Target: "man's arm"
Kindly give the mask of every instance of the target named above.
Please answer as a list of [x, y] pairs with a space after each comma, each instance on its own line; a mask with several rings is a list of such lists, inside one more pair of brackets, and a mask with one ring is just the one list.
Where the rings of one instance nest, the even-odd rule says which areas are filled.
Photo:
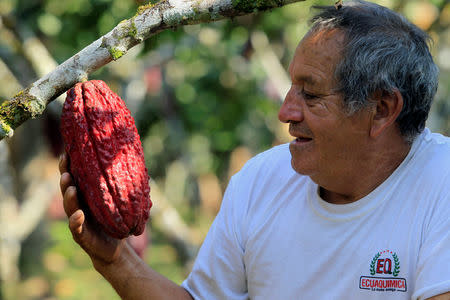
[[111, 264], [94, 263], [96, 270], [103, 275], [114, 288], [122, 299], [193, 299], [186, 290], [172, 282], [149, 267], [144, 261], [139, 258], [129, 244], [125, 243], [122, 253], [117, 261]]
[[448, 292], [446, 293], [434, 296], [430, 298], [427, 298], [427, 300], [450, 300], [450, 292]]
[[147, 266], [145, 262], [139, 258], [125, 239], [121, 240], [111, 238], [89, 223], [80, 207], [78, 202], [77, 191], [68, 170], [68, 160], [65, 154], [60, 161], [60, 172], [61, 174], [60, 185], [64, 200], [64, 208], [66, 213], [69, 218], [69, 227], [74, 240], [79, 244], [90, 257], [96, 270], [105, 277], [118, 293], [122, 299], [134, 300], [143, 299], [185, 299], [189, 300], [193, 299], [189, 293], [183, 288], [161, 275]]

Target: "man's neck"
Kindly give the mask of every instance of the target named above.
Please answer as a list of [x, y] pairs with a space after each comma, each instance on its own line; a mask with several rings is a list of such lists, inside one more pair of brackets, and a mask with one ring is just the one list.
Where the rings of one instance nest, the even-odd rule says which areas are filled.
[[370, 152], [364, 159], [357, 160], [350, 170], [354, 172], [347, 170], [340, 175], [335, 177], [333, 183], [329, 184], [324, 184], [318, 183], [320, 187], [320, 194], [321, 198], [330, 203], [337, 204], [346, 204], [354, 202], [366, 196], [380, 185], [393, 173], [406, 157], [411, 149], [411, 145], [405, 142], [403, 143], [390, 143], [379, 148], [379, 150]]

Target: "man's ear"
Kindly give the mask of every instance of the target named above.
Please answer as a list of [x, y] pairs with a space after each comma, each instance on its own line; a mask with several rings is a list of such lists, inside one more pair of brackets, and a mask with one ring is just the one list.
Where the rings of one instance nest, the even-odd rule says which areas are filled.
[[375, 110], [372, 118], [372, 122], [370, 130], [370, 137], [378, 137], [384, 131], [392, 126], [395, 126], [395, 122], [397, 118], [402, 110], [403, 106], [403, 98], [401, 94], [398, 89], [396, 89], [390, 92], [385, 91], [375, 92], [372, 99], [376, 104]]

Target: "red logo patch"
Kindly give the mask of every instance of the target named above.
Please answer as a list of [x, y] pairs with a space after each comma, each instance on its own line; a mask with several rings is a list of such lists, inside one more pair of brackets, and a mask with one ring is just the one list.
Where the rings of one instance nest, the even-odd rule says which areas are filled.
[[361, 276], [360, 279], [359, 288], [374, 291], [392, 291], [407, 292], [407, 284], [405, 278], [398, 278], [400, 271], [400, 262], [396, 253], [389, 250], [385, 250], [377, 253], [373, 257], [369, 267], [370, 274], [371, 276]]

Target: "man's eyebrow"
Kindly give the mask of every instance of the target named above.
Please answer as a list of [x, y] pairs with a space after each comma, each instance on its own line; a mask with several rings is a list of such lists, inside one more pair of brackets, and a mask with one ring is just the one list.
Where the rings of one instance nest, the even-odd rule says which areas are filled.
[[291, 75], [294, 80], [299, 81], [305, 82], [309, 84], [313, 85], [317, 84], [317, 81], [310, 75], [299, 76], [295, 76], [295, 74], [292, 74], [294, 70], [293, 69], [294, 67], [292, 63], [291, 63], [288, 68], [288, 71]]
[[304, 82], [310, 84], [310, 85], [314, 85], [318, 83], [317, 82], [311, 75], [307, 75], [305, 76], [297, 76], [294, 78], [298, 81]]

